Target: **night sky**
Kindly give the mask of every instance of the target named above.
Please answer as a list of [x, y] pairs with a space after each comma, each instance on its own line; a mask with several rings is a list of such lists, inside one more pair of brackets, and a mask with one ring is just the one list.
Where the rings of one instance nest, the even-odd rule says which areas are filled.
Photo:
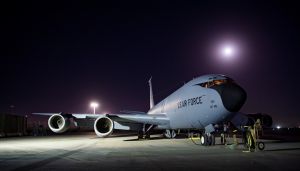
[[[300, 7], [295, 3], [283, 1], [256, 2], [250, 1], [140, 1], [120, 2], [116, 1], [108, 2], [58, 2], [49, 1], [25, 2], [0, 3], [0, 19], [1, 23], [0, 32], [0, 76], [1, 80], [0, 91], [0, 112], [9, 112], [11, 104], [15, 106], [15, 112], [19, 114], [28, 114], [32, 112], [72, 112], [81, 113], [92, 112], [89, 103], [94, 100], [100, 103], [99, 112], [118, 112], [122, 110], [132, 110], [147, 111], [149, 107], [149, 96], [148, 79], [152, 76], [155, 101], [159, 101], [194, 77], [211, 73], [219, 73], [227, 75], [244, 87], [248, 94], [248, 98], [241, 112], [264, 112], [272, 115], [275, 123], [284, 126], [296, 126], [300, 125], [299, 101], [300, 71], [299, 59], [300, 55]], [[231, 60], [225, 60], [216, 55], [219, 45], [226, 41], [230, 41], [236, 44], [240, 52]]]

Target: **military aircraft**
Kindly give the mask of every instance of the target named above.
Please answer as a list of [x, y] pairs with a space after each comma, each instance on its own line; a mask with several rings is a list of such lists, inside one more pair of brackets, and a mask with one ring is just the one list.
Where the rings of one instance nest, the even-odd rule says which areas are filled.
[[62, 133], [68, 130], [72, 121], [76, 126], [80, 126], [81, 121], [87, 120], [91, 120], [93, 123], [94, 130], [97, 136], [102, 137], [106, 137], [112, 134], [113, 130], [136, 130], [138, 133], [138, 138], [150, 138], [150, 134], [153, 129], [160, 129], [165, 130], [165, 136], [169, 138], [174, 138], [176, 135], [176, 130], [182, 129], [185, 130], [192, 129], [201, 130], [202, 135], [200, 139], [201, 145], [211, 145], [214, 137], [211, 133], [215, 131], [214, 124], [221, 123], [224, 121], [230, 121], [233, 117], [236, 125], [246, 124], [252, 116], [244, 115], [238, 112], [246, 101], [247, 95], [244, 89], [240, 86], [231, 78], [224, 75], [216, 74], [210, 74], [195, 78], [188, 82], [157, 104], [154, 103], [151, 79], [149, 80], [150, 94], [150, 109], [148, 112], [128, 111], [116, 114], [115, 113], [107, 114], [86, 114], [64, 113], [35, 113], [33, 114], [45, 115], [49, 115], [48, 124], [50, 129], [56, 133]]

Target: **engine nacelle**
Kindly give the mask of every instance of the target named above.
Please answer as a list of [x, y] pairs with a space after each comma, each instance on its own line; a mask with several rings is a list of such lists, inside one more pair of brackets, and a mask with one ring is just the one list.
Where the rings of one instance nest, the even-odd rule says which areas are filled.
[[70, 128], [70, 119], [68, 118], [63, 117], [61, 114], [55, 114], [51, 116], [48, 120], [48, 125], [51, 130], [52, 131], [56, 133], [62, 133], [66, 131]]
[[101, 137], [105, 137], [110, 135], [113, 131], [114, 127], [114, 123], [110, 118], [106, 117], [100, 117], [96, 119], [94, 123], [94, 130], [97, 136]]
[[234, 125], [238, 127], [241, 126], [250, 126], [254, 125], [258, 118], [259, 120], [260, 118], [261, 126], [266, 127], [271, 127], [273, 122], [272, 119], [273, 118], [269, 115], [260, 113], [253, 114], [249, 114], [237, 113], [236, 114], [232, 119], [231, 121]]
[[257, 119], [260, 119], [261, 123], [262, 126], [265, 127], [271, 127], [273, 123], [272, 117], [270, 115], [259, 113], [255, 114], [247, 114], [247, 116], [249, 119], [250, 120], [251, 118], [252, 122], [250, 123], [254, 124]]

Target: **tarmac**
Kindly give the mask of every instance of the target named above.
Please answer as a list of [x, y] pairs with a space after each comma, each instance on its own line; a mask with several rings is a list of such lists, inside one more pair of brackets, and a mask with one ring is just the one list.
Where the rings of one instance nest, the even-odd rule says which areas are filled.
[[0, 138], [0, 171], [13, 170], [77, 170], [132, 170], [200, 170], [247, 170], [251, 171], [258, 170], [299, 170], [300, 166], [300, 142], [265, 141], [266, 147], [264, 151], [246, 152], [242, 144], [235, 147], [231, 145], [218, 145], [219, 139], [217, 139], [217, 145], [213, 146], [207, 146], [195, 145], [191, 140], [186, 138], [170, 139], [165, 139], [158, 135], [152, 136], [151, 140], [136, 140], [137, 136], [127, 135], [117, 136], [106, 138], [98, 138], [92, 133], [85, 133], [87, 134], [63, 135], [32, 137]]

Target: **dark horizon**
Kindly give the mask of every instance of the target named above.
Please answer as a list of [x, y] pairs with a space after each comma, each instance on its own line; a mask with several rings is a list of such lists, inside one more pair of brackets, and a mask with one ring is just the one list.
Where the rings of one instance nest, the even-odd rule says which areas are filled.
[[[229, 1], [199, 2], [195, 1], [116, 2], [112, 3], [104, 2], [89, 2], [55, 3], [38, 1], [36, 2], [10, 2], [6, 4], [2, 1], [1, 10], [1, 58], [0, 69], [1, 87], [0, 112], [9, 112], [9, 107], [14, 104], [17, 114], [28, 114], [32, 112], [74, 112], [79, 113], [92, 112], [89, 106], [90, 101], [97, 101], [101, 104], [98, 112], [118, 112], [122, 110], [132, 110], [147, 111], [149, 107], [149, 95], [148, 80], [152, 75], [155, 102], [158, 102], [177, 88], [195, 77], [211, 73], [218, 73], [230, 76], [247, 91], [248, 99], [240, 112], [252, 113], [261, 112], [270, 114], [273, 118], [275, 124], [283, 126], [300, 126], [300, 116], [297, 107], [298, 98], [300, 94], [296, 87], [300, 86], [298, 65], [300, 34], [299, 7], [296, 2], [276, 1], [265, 2], [243, 1]], [[216, 56], [217, 47], [223, 42], [228, 40], [238, 44], [240, 52], [233, 61], [223, 61]]]

